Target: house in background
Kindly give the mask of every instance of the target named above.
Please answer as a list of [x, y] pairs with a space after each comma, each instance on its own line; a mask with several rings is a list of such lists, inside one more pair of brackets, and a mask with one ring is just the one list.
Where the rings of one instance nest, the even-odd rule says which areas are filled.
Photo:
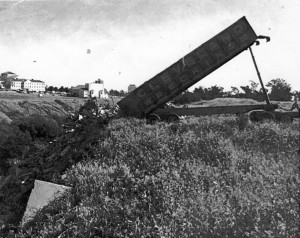
[[46, 88], [45, 82], [38, 80], [30, 79], [32, 80], [24, 79], [18, 79], [17, 77], [18, 75], [12, 72], [8, 71], [0, 74], [0, 88], [4, 88], [4, 82], [8, 80], [9, 80], [10, 84], [10, 89], [13, 90], [26, 90], [30, 92], [45, 92], [45, 86]]
[[20, 79], [16, 78], [11, 80], [11, 84], [10, 89], [13, 90], [26, 90], [30, 92], [45, 92], [45, 88], [46, 88], [45, 82], [38, 80], [31, 79], [31, 80], [24, 79]]
[[1, 89], [5, 88], [5, 83], [8, 79], [10, 81], [16, 78], [18, 75], [12, 72], [8, 71], [7, 72], [1, 73], [0, 78], [0, 87]]
[[72, 86], [70, 90], [72, 96], [76, 96], [84, 98], [91, 97], [89, 98], [93, 98], [93, 97], [106, 99], [108, 98], [108, 94], [106, 89], [104, 88], [104, 84], [103, 80], [99, 79], [92, 83], [87, 83], [84, 85], [80, 85], [73, 87]]
[[45, 92], [45, 88], [46, 88], [45, 82], [38, 80], [30, 79], [32, 80], [24, 80], [23, 83], [23, 89], [30, 91], [39, 92]]
[[27, 79], [13, 79], [12, 81], [11, 79], [11, 84], [10, 89], [13, 90], [22, 90], [23, 88], [23, 82]]
[[6, 82], [0, 78], [0, 89], [6, 88], [4, 86], [4, 82]]
[[85, 88], [80, 88], [78, 91], [78, 96], [82, 98], [86, 98], [90, 95], [89, 94], [88, 88], [87, 88], [83, 87]]
[[136, 88], [136, 86], [134, 84], [130, 84], [128, 87], [128, 93], [129, 93], [135, 90]]
[[95, 81], [96, 82], [86, 84], [86, 88], [87, 88], [89, 93], [89, 97], [104, 98], [104, 99], [109, 97], [107, 92], [104, 88], [104, 81], [100, 79], [99, 79]]
[[8, 71], [7, 72], [1, 73], [0, 78], [3, 79], [14, 79], [18, 77], [18, 75], [12, 72]]
[[71, 96], [79, 97], [79, 90], [85, 88], [85, 85], [78, 85], [70, 88], [70, 92]]

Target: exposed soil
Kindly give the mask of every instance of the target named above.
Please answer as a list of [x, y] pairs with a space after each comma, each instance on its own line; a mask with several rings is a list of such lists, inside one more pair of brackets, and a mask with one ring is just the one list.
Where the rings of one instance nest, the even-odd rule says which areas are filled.
[[44, 95], [40, 97], [38, 93], [27, 94], [23, 94], [11, 91], [0, 91], [0, 121], [4, 120], [8, 122], [21, 119], [30, 115], [40, 115], [53, 118], [58, 117], [62, 118], [69, 115], [73, 111], [77, 111], [88, 99], [73, 97], [68, 97], [56, 95]]

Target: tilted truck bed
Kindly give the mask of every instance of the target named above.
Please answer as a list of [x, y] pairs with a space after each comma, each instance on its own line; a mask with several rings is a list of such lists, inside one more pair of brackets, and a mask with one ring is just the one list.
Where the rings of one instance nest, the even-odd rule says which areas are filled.
[[133, 91], [127, 96], [117, 103], [119, 106], [126, 115], [141, 118], [149, 114], [184, 91], [224, 64], [251, 46], [256, 41], [257, 36], [245, 17], [242, 18], [182, 58], [149, 80], [144, 83]]

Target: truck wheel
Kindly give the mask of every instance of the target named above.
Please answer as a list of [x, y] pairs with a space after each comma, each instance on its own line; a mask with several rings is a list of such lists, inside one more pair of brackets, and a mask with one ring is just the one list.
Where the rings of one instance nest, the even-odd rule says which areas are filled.
[[150, 114], [149, 117], [148, 115], [146, 119], [147, 123], [148, 124], [154, 124], [160, 121], [162, 119], [156, 114]]
[[257, 113], [255, 111], [251, 111], [253, 112], [250, 112], [249, 117], [250, 121], [253, 122], [258, 122], [259, 120], [257, 117]]
[[180, 121], [180, 117], [176, 114], [171, 114], [167, 116], [167, 122], [170, 123], [176, 123]]
[[265, 121], [269, 122], [270, 121], [275, 121], [275, 117], [273, 113], [266, 111], [262, 113], [262, 121], [264, 122]]
[[288, 115], [281, 115], [280, 118], [280, 122], [283, 123], [292, 123], [293, 122], [293, 118]]
[[273, 113], [266, 111], [253, 111], [249, 114], [249, 118], [251, 122], [257, 122], [270, 121], [274, 121], [275, 119], [275, 117]]

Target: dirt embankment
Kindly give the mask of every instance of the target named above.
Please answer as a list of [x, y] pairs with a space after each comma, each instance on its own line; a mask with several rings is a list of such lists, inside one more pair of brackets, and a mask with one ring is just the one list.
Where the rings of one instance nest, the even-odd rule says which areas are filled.
[[85, 99], [79, 98], [71, 98], [59, 96], [55, 96], [47, 95], [40, 97], [36, 94], [24, 95], [14, 92], [0, 92], [0, 121], [4, 120], [10, 123], [12, 121], [19, 120], [23, 118], [27, 117], [31, 115], [41, 115], [45, 117], [54, 118], [58, 117], [62, 118], [69, 115], [70, 112], [78, 110], [83, 103], [84, 105]]

